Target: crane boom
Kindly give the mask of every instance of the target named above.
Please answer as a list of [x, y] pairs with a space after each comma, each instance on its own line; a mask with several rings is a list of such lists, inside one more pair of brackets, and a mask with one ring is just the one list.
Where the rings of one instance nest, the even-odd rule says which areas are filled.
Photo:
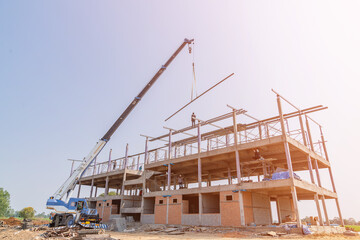
[[[78, 181], [84, 172], [92, 162], [105, 146], [106, 144], [117, 129], [131, 112], [146, 93], [166, 69], [170, 64], [173, 60], [185, 46], [187, 44], [191, 44], [194, 40], [185, 39], [183, 43], [180, 46], [172, 55], [167, 61], [157, 72], [154, 76], [146, 85], [142, 90], [134, 99], [107, 132], [99, 141], [91, 151], [84, 159], [84, 160], [79, 166], [72, 174], [47, 202], [47, 207], [53, 210], [55, 205], [61, 205], [59, 201], [67, 203]], [[62, 199], [66, 194], [66, 197], [63, 201]]]
[[108, 131], [103, 137], [101, 140], [108, 141], [113, 134], [121, 124], [135, 107], [137, 104], [160, 76], [163, 73], [173, 60], [185, 46], [186, 44], [190, 44], [194, 41], [193, 39], [189, 40], [188, 39], [184, 39], [184, 41], [181, 45], [167, 61], [158, 71], [145, 87], [143, 89], [134, 99], [124, 112], [122, 114]]

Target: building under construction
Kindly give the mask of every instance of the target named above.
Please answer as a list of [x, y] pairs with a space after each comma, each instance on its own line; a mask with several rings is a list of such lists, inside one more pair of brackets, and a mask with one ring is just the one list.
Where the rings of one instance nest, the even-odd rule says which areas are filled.
[[[278, 111], [274, 117], [260, 120], [248, 115], [244, 109], [229, 108], [229, 113], [204, 121], [197, 119], [194, 125], [178, 130], [168, 129], [168, 133], [157, 137], [145, 136], [145, 148], [143, 152], [132, 155], [128, 154], [128, 146], [124, 157], [101, 162], [97, 160], [89, 167], [78, 183], [78, 198], [81, 193], [81, 186], [90, 186], [90, 193], [87, 197], [91, 207], [96, 207], [104, 222], [120, 216], [133, 216], [136, 221], [151, 224], [178, 224], [212, 226], [234, 226], [265, 225], [274, 223], [272, 213], [271, 203], [276, 203], [277, 223], [293, 221], [300, 227], [298, 200], [314, 201], [317, 211], [313, 214], [318, 216], [320, 225], [330, 225], [326, 207], [325, 199], [333, 199], [336, 203], [340, 220], [342, 220], [337, 194], [321, 125], [311, 118], [311, 113], [327, 108], [321, 105], [301, 110], [275, 92]], [[332, 185], [332, 189], [323, 188], [319, 169], [327, 169]], [[237, 118], [240, 114], [250, 118], [252, 122], [245, 124], [238, 123]], [[291, 104], [295, 112], [283, 113], [281, 104]], [[296, 172], [306, 171], [309, 176], [309, 181], [300, 178]], [[149, 147], [155, 140], [163, 145], [154, 149]], [[222, 125], [227, 119], [228, 125]], [[100, 190], [105, 193], [99, 195]], [[116, 194], [109, 195], [109, 191]]]

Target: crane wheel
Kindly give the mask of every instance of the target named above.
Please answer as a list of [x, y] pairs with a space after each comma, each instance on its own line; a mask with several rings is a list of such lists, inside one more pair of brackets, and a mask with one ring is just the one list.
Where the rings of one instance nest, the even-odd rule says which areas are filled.
[[74, 225], [74, 220], [73, 216], [70, 215], [69, 217], [68, 215], [65, 221], [65, 226], [69, 227], [73, 225]]

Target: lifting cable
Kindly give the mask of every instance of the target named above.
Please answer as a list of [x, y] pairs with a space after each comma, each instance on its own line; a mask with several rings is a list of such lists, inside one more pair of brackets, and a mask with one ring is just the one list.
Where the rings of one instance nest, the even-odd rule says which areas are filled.
[[193, 59], [192, 60], [193, 76], [192, 86], [191, 93], [191, 100], [195, 99], [194, 98], [194, 94], [195, 92], [195, 97], [197, 97], [197, 91], [196, 82], [195, 65], [194, 46], [195, 48], [194, 42], [194, 41], [192, 42], [193, 46], [191, 48], [190, 44], [188, 45], [189, 49], [189, 53], [192, 54]]

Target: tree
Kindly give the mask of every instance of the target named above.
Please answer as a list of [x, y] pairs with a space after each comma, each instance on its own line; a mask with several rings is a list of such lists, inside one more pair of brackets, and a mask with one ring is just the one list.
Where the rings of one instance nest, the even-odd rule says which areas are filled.
[[35, 217], [38, 218], [49, 218], [49, 214], [47, 214], [44, 212], [38, 214], [36, 214]]
[[10, 195], [7, 191], [2, 188], [0, 188], [0, 216], [3, 217], [8, 217], [8, 216], [10, 212]]
[[[108, 194], [108, 196], [113, 196], [117, 195], [115, 191], [110, 191]], [[98, 196], [101, 197], [105, 196], [105, 194], [103, 193]]]
[[334, 217], [333, 220], [329, 220], [331, 224], [337, 224], [341, 225], [341, 221], [339, 217]]
[[344, 224], [347, 225], [356, 225], [356, 220], [354, 218], [350, 218], [348, 219], [344, 219]]
[[30, 219], [34, 218], [35, 212], [35, 210], [31, 207], [25, 207], [27, 208], [23, 208], [19, 213], [19, 216], [25, 219]]

